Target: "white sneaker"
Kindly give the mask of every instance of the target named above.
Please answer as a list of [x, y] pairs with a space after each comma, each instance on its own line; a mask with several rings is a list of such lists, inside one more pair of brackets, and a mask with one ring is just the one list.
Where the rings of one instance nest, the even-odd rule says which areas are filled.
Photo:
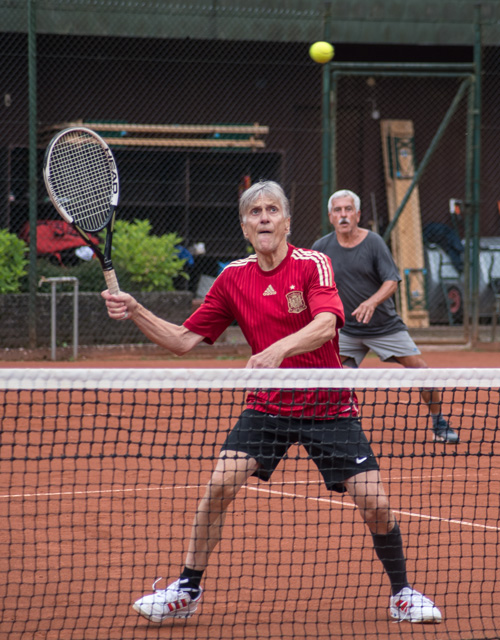
[[160, 623], [169, 618], [189, 618], [195, 613], [202, 595], [202, 588], [194, 599], [190, 593], [180, 587], [180, 580], [177, 580], [165, 589], [159, 590], [154, 589], [157, 580], [153, 586], [154, 593], [144, 596], [136, 601], [133, 605], [133, 609], [138, 613], [153, 622]]
[[405, 587], [397, 594], [390, 599], [390, 613], [393, 618], [401, 621], [405, 620], [414, 623], [438, 623], [442, 621], [442, 615], [440, 611], [431, 600], [415, 590], [409, 587]]

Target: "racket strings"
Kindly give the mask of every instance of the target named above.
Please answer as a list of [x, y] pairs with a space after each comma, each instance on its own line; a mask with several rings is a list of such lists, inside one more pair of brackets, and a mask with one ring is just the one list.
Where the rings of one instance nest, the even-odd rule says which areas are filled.
[[110, 204], [113, 192], [113, 173], [109, 157], [104, 148], [91, 135], [84, 132], [70, 132], [57, 140], [51, 152], [49, 171], [49, 183], [54, 195], [59, 203], [82, 229], [89, 232], [101, 230], [106, 224], [112, 211]]

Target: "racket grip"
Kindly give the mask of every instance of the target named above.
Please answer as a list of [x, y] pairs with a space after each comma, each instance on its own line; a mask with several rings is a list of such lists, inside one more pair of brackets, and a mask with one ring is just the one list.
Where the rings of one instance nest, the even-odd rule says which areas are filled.
[[107, 286], [109, 291], [112, 295], [116, 295], [120, 293], [120, 289], [114, 268], [106, 271], [104, 271], [104, 275]]

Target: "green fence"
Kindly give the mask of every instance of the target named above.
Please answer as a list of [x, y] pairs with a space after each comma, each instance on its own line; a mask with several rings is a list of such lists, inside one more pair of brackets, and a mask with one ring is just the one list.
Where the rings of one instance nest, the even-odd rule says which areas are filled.
[[[362, 200], [362, 224], [385, 234], [391, 225], [391, 206], [384, 155], [387, 151], [382, 130], [383, 122], [406, 121], [413, 123], [414, 170], [418, 170], [446, 118], [446, 125], [417, 183], [423, 252], [424, 296], [430, 324], [468, 324], [490, 323], [495, 300], [490, 265], [500, 235], [499, 222], [497, 94], [500, 68], [499, 47], [434, 47], [339, 44], [328, 77], [331, 85], [325, 95], [325, 69], [307, 56], [311, 40], [320, 40], [329, 29], [321, 9], [303, 10], [304, 27], [294, 42], [283, 39], [276, 24], [297, 21], [297, 14], [285, 8], [269, 10], [273, 30], [256, 40], [253, 13], [238, 12], [240, 39], [234, 39], [234, 23], [221, 21], [216, 34], [207, 7], [165, 8], [150, 13], [98, 4], [31, 2], [15, 5], [0, 2], [4, 26], [0, 30], [0, 228], [24, 239], [28, 252], [28, 275], [19, 281], [19, 292], [29, 296], [26, 346], [44, 346], [47, 337], [37, 324], [39, 298], [48, 292], [40, 277], [78, 277], [81, 293], [100, 291], [104, 281], [97, 265], [74, 247], [57, 250], [60, 237], [47, 247], [41, 239], [57, 216], [45, 193], [41, 172], [45, 148], [53, 133], [70, 123], [81, 122], [97, 128], [113, 147], [120, 173], [122, 192], [117, 218], [127, 221], [148, 220], [155, 235], [176, 233], [185, 273], [175, 280], [175, 288], [199, 298], [227, 262], [250, 252], [240, 231], [237, 212], [238, 196], [248, 183], [269, 178], [283, 183], [292, 205], [292, 243], [308, 247], [329, 228], [325, 221], [325, 194], [337, 186], [355, 190]], [[481, 78], [481, 138], [471, 140], [470, 115], [478, 112], [468, 97]], [[445, 242], [466, 244], [468, 214], [472, 241], [456, 262]], [[408, 65], [435, 65], [432, 73], [416, 75]], [[124, 268], [119, 275], [129, 291], [137, 287]], [[140, 340], [131, 328], [130, 337], [120, 332], [119, 342]], [[0, 327], [0, 344], [12, 346]], [[82, 324], [81, 345], [89, 341]], [[387, 63], [404, 65], [393, 73]], [[188, 37], [191, 26], [196, 24], [195, 37]], [[38, 240], [29, 232], [37, 224]], [[464, 270], [470, 257], [470, 277]], [[447, 114], [455, 99], [457, 108]]]

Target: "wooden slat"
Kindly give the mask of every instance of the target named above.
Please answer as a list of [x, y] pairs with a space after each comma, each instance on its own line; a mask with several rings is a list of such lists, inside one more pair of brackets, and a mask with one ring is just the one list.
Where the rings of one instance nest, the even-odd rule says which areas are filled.
[[[429, 319], [427, 309], [412, 309], [408, 303], [409, 295], [417, 306], [425, 306], [425, 286], [423, 270], [425, 266], [421, 217], [418, 187], [415, 187], [391, 234], [391, 244], [394, 257], [403, 278], [400, 289], [400, 311], [403, 319], [409, 327], [429, 327]], [[414, 130], [412, 120], [381, 120], [381, 130], [386, 186], [389, 215], [389, 219], [392, 220], [413, 179], [415, 169], [414, 146]], [[408, 291], [404, 270], [411, 270], [410, 287]]]
[[182, 135], [217, 134], [268, 135], [269, 131], [269, 127], [257, 124], [253, 125], [174, 125], [156, 124], [100, 123], [86, 122], [82, 120], [75, 121], [67, 122], [51, 125], [49, 130], [60, 130], [69, 127], [87, 127], [97, 132], [101, 131], [116, 132], [126, 131], [127, 133], [158, 134], [178, 134]]
[[252, 139], [242, 140], [227, 139], [219, 140], [206, 139], [158, 138], [132, 138], [102, 137], [110, 146], [130, 146], [159, 147], [201, 147], [205, 148], [214, 147], [255, 148], [265, 148], [265, 143], [261, 140], [250, 140]]
[[[113, 123], [99, 123], [87, 122], [80, 119], [51, 125], [41, 129], [40, 143], [47, 142], [44, 138], [54, 131], [59, 131], [71, 127], [85, 127], [101, 133], [108, 144], [115, 146], [200, 148], [248, 148], [252, 149], [265, 148], [266, 144], [260, 137], [269, 133], [269, 127], [257, 124], [251, 125], [177, 125]], [[124, 134], [119, 136], [109, 136], [115, 132]], [[215, 136], [210, 138], [200, 136]]]

